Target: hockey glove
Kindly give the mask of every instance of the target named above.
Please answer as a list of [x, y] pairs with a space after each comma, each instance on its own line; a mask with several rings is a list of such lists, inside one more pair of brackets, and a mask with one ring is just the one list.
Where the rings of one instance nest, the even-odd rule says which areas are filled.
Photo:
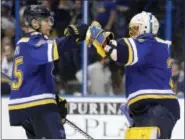
[[64, 34], [66, 37], [71, 37], [76, 43], [80, 43], [80, 42], [85, 40], [85, 38], [88, 27], [86, 24], [82, 24], [78, 25], [69, 25], [66, 29], [65, 27]]
[[59, 97], [58, 94], [56, 99], [57, 101], [58, 110], [60, 115], [62, 119], [61, 122], [64, 124], [66, 121], [66, 117], [68, 113], [68, 104], [67, 100], [63, 97]]
[[105, 45], [112, 39], [114, 38], [114, 36], [112, 32], [107, 32], [102, 29], [100, 24], [98, 22], [94, 21], [88, 29], [88, 30], [86, 34], [86, 38], [85, 40], [86, 44], [90, 47], [90, 46], [92, 43], [95, 47], [97, 52], [100, 56], [104, 58], [105, 56], [106, 58], [106, 52], [104, 50]]

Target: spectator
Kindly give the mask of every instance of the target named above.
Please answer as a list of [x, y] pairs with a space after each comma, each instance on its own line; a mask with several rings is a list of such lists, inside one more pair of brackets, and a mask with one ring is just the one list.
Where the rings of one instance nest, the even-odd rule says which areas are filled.
[[[105, 30], [108, 30], [114, 32], [117, 30], [115, 29], [119, 30], [120, 29], [116, 27], [118, 26], [114, 26], [116, 17], [116, 5], [115, 1], [112, 0], [108, 1], [98, 0], [96, 4], [97, 6], [95, 7], [97, 7], [95, 19], [96, 20], [100, 23]], [[111, 72], [111, 78], [113, 90], [115, 94], [119, 94], [123, 93], [123, 74], [120, 70], [119, 66], [115, 65], [114, 62], [111, 62], [109, 65]], [[116, 33], [118, 33], [117, 31]], [[114, 28], [115, 27], [117, 28]]]
[[125, 1], [119, 0], [117, 0], [116, 3], [116, 16], [117, 14], [116, 18], [115, 27], [116, 27], [114, 31], [114, 32], [116, 36], [116, 38], [123, 37], [121, 36], [126, 36], [128, 32], [128, 18], [127, 18], [130, 11], [130, 8], [127, 0], [126, 1], [124, 0]]
[[[94, 95], [112, 95], [113, 93], [111, 83], [111, 72], [107, 65], [109, 63], [109, 59], [105, 59], [99, 58], [100, 60], [96, 62], [89, 65], [88, 68], [88, 86], [88, 90], [89, 94]], [[81, 84], [82, 82], [82, 70], [81, 70], [76, 73], [76, 77]]]
[[12, 46], [11, 42], [9, 42], [5, 44], [4, 42], [5, 42], [4, 40], [7, 39], [8, 41], [8, 38], [3, 38], [3, 42], [3, 46], [2, 46], [4, 50], [2, 60], [2, 72], [8, 76], [11, 77], [12, 72], [13, 60], [14, 53], [13, 44]]
[[[3, 38], [2, 43], [2, 52], [1, 65], [1, 69], [4, 74], [10, 77], [11, 77], [12, 71], [13, 56], [14, 52], [13, 54], [14, 51], [12, 46], [11, 41], [8, 37], [4, 37], [6, 38]], [[1, 90], [2, 94], [6, 94], [6, 95], [10, 93], [10, 88], [9, 81], [5, 78], [2, 77], [1, 82], [1, 88], [2, 86]]]
[[[79, 0], [75, 0], [72, 10], [71, 15], [71, 19], [70, 24], [78, 24], [83, 22], [82, 15], [83, 15], [82, 12], [83, 5], [83, 1]], [[92, 23], [91, 22], [93, 18], [93, 14], [92, 9], [93, 2], [91, 1], [89, 1], [88, 14], [88, 23]]]
[[111, 71], [111, 77], [113, 92], [115, 95], [120, 95], [124, 93], [124, 83], [125, 81], [123, 80], [124, 74], [124, 68], [125, 67], [116, 65], [116, 63], [112, 61], [111, 62], [110, 60], [109, 67]]
[[178, 76], [177, 87], [177, 94], [180, 96], [184, 96], [184, 92], [185, 88], [184, 85], [185, 87], [184, 74], [185, 68], [184, 67], [184, 63], [183, 61], [180, 65], [179, 78]]
[[11, 7], [12, 9], [11, 1], [2, 1], [1, 4], [2, 6], [1, 11], [1, 15], [2, 17], [1, 20], [2, 34], [3, 38], [5, 36], [9, 36], [12, 40], [14, 36], [14, 19], [11, 14]]
[[71, 10], [71, 4], [70, 2], [72, 1], [60, 0], [58, 5], [53, 12], [54, 12], [55, 25], [54, 26], [56, 32], [58, 36], [63, 36], [64, 29], [65, 29], [70, 22], [71, 18], [70, 12]]
[[177, 62], [175, 61], [173, 61], [172, 66], [172, 78], [174, 91], [177, 92], [177, 83], [179, 75], [179, 66]]
[[75, 0], [74, 9], [73, 7], [72, 13], [72, 17], [70, 23], [71, 24], [78, 24], [82, 22], [82, 1], [76, 0]]
[[114, 22], [116, 17], [116, 6], [115, 2], [111, 1], [113, 0], [107, 1], [98, 0], [97, 3], [96, 17], [95, 20], [97, 20], [102, 26], [102, 28], [106, 29], [104, 30], [109, 30], [109, 31], [113, 29]]

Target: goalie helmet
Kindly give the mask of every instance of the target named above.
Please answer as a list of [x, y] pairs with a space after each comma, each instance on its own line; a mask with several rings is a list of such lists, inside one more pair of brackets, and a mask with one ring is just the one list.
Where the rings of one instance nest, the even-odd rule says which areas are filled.
[[131, 20], [129, 24], [129, 35], [132, 37], [136, 37], [141, 34], [148, 33], [157, 34], [159, 29], [159, 23], [156, 17], [150, 13], [144, 11], [134, 16]]
[[31, 25], [31, 21], [34, 19], [43, 18], [51, 17], [50, 20], [52, 23], [53, 25], [54, 21], [54, 20], [50, 11], [48, 8], [41, 5], [30, 5], [26, 7], [23, 14], [24, 22], [24, 23], [26, 26], [30, 26]]

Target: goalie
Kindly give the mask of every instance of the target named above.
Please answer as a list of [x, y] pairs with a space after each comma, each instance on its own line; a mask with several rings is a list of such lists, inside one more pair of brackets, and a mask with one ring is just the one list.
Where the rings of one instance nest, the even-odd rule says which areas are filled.
[[121, 107], [122, 111], [127, 114], [128, 114], [128, 118], [132, 123], [125, 133], [125, 139], [170, 139], [173, 128], [180, 117], [180, 110], [178, 101], [176, 95], [172, 89], [172, 85], [170, 80], [171, 76], [170, 46], [170, 41], [162, 40], [156, 36], [158, 32], [159, 26], [158, 21], [155, 16], [150, 13], [146, 12], [141, 12], [132, 18], [129, 24], [129, 32], [130, 38], [114, 39], [113, 33], [104, 31], [101, 27], [98, 22], [93, 22], [89, 28], [86, 35], [86, 42], [89, 47], [92, 43], [96, 49], [98, 54], [102, 56], [103, 58], [108, 57], [120, 65], [124, 65], [126, 73], [126, 91], [129, 95], [127, 99], [127, 103]]

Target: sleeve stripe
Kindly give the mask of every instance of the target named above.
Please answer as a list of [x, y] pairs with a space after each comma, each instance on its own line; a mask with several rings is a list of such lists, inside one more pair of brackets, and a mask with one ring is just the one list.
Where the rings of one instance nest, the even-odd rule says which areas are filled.
[[48, 43], [48, 48], [47, 52], [48, 58], [48, 62], [49, 62], [53, 61], [52, 56], [52, 43]]
[[52, 59], [54, 62], [54, 44], [53, 42], [52, 49]]
[[56, 41], [55, 40], [51, 43], [50, 41], [48, 44], [48, 48], [47, 52], [48, 58], [48, 62], [50, 62], [58, 59], [59, 57], [57, 47]]
[[129, 54], [128, 57], [129, 55], [128, 61], [125, 65], [125, 66], [130, 65], [133, 61], [133, 50], [130, 43], [127, 38], [123, 38], [128, 47]]
[[133, 50], [134, 57], [133, 58], [134, 61], [130, 64], [133, 65], [138, 62], [138, 55], [136, 45], [133, 39], [131, 38], [128, 39], [132, 46]]
[[59, 59], [59, 56], [57, 46], [56, 40], [54, 40], [53, 55], [55, 57], [52, 59], [57, 60]]
[[155, 37], [156, 41], [167, 44], [169, 48], [169, 46], [173, 43], [171, 41], [167, 40], [160, 39], [159, 37]]
[[20, 39], [17, 43], [18, 44], [22, 42], [28, 42], [29, 40], [29, 38], [28, 37], [24, 37]]

